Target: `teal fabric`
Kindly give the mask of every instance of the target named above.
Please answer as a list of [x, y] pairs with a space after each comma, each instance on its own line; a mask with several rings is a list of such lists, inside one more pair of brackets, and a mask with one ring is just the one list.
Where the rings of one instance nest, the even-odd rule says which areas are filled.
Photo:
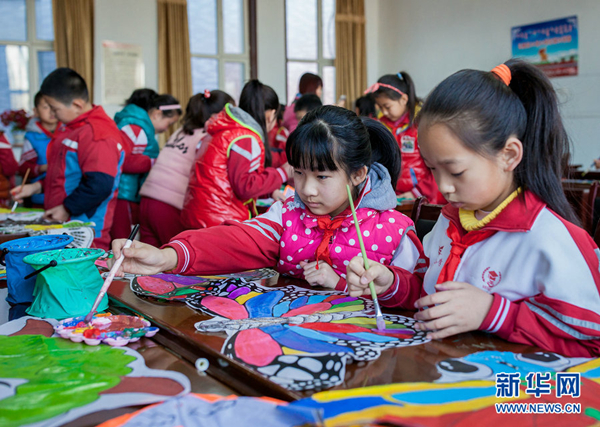
[[[155, 137], [155, 130], [148, 114], [143, 108], [133, 104], [129, 104], [115, 115], [114, 119], [119, 129], [121, 129], [127, 125], [136, 125], [141, 127], [147, 136], [148, 144], [143, 154], [151, 158], [157, 158], [159, 153], [159, 147], [158, 142]], [[121, 175], [119, 185], [118, 198], [139, 203], [140, 201], [139, 191], [145, 179], [147, 174], [124, 174]]]
[[[58, 265], [47, 269], [38, 274], [33, 294], [34, 300], [27, 313], [36, 317], [60, 319], [87, 315], [91, 309], [96, 298], [104, 282], [95, 264], [95, 260], [105, 253], [100, 249], [91, 249], [75, 248], [43, 252], [25, 257], [24, 262], [29, 264], [36, 270], [46, 265], [52, 260], [56, 260]], [[100, 312], [108, 309], [108, 298], [105, 294], [96, 310]]]

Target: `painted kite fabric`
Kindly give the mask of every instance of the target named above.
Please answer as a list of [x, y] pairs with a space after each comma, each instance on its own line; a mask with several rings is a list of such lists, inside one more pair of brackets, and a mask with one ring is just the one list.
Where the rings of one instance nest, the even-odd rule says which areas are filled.
[[0, 325], [0, 425], [4, 427], [23, 426], [48, 427], [59, 426], [94, 412], [129, 406], [144, 405], [161, 401], [174, 396], [187, 394], [190, 390], [190, 382], [186, 376], [177, 372], [151, 369], [146, 367], [143, 357], [132, 348], [116, 348], [105, 345], [93, 346], [73, 342], [56, 337], [50, 337], [57, 322], [51, 319], [25, 317]]
[[238, 273], [210, 276], [189, 276], [163, 273], [154, 275], [132, 275], [129, 277], [130, 281], [130, 288], [132, 292], [139, 296], [174, 301], [183, 301], [188, 295], [208, 289], [211, 290], [213, 285], [218, 286], [225, 280], [232, 278], [237, 278], [244, 282], [255, 281], [267, 279], [276, 275], [277, 271], [267, 268], [263, 268]]
[[228, 336], [222, 349], [223, 354], [235, 360], [243, 362], [272, 381], [292, 390], [326, 389], [344, 383], [346, 363], [353, 361], [369, 361], [377, 359], [383, 350], [427, 342], [426, 333], [414, 329], [415, 320], [401, 315], [385, 315], [386, 330], [377, 331], [372, 301], [363, 298], [351, 297], [344, 293], [335, 291], [324, 292], [292, 286], [269, 288], [236, 280], [228, 280], [210, 290], [196, 293], [187, 297], [186, 302], [190, 307], [215, 317], [198, 323], [194, 326], [201, 332], [226, 332]]
[[[557, 426], [580, 427], [597, 425], [600, 415], [600, 359], [566, 358], [554, 353], [543, 352], [524, 354], [506, 352], [486, 351], [459, 358], [443, 360], [436, 365], [441, 377], [433, 383], [404, 383], [362, 388], [321, 392], [304, 399], [288, 404], [274, 399], [190, 394], [172, 399], [108, 421], [99, 427], [229, 427], [233, 425], [237, 427], [291, 427], [309, 425], [330, 427], [366, 426], [382, 423], [399, 426], [442, 427], [505, 426], [534, 427], [538, 426], [551, 427]], [[495, 397], [496, 390], [492, 379], [500, 372], [519, 372], [522, 379], [530, 372], [550, 372], [555, 378], [555, 372], [568, 371], [582, 374], [581, 396], [575, 400], [582, 404], [581, 414], [546, 414], [542, 415], [522, 414], [503, 415], [496, 413], [494, 404], [503, 401], [516, 401], [528, 403], [555, 403], [557, 399], [550, 397], [535, 398], [522, 393], [519, 399], [502, 399]]]

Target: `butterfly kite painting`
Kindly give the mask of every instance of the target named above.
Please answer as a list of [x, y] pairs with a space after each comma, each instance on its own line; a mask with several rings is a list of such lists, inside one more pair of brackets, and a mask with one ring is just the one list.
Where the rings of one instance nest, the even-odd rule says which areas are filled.
[[184, 301], [187, 296], [200, 291], [213, 290], [215, 286], [220, 286], [223, 281], [228, 279], [235, 278], [244, 282], [257, 281], [275, 276], [277, 272], [268, 268], [252, 270], [232, 274], [209, 276], [186, 276], [166, 273], [146, 276], [132, 275], [129, 277], [130, 281], [130, 288], [136, 295], [171, 301]]
[[291, 390], [325, 389], [341, 384], [344, 380], [346, 363], [352, 361], [370, 361], [378, 358], [382, 350], [427, 342], [426, 333], [414, 330], [415, 319], [397, 315], [385, 315], [386, 329], [377, 331], [372, 301], [333, 291], [323, 292], [291, 286], [276, 288], [267, 288], [251, 283], [244, 283], [238, 280], [230, 280], [211, 290], [194, 294], [186, 298], [186, 304], [215, 318], [196, 323], [196, 329], [203, 332], [225, 332], [229, 335], [221, 350], [225, 355], [246, 364], [271, 380]]

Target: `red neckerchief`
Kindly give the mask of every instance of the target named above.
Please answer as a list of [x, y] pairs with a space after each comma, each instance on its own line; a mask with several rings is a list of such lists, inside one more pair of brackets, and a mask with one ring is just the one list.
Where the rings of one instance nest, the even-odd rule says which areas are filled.
[[335, 230], [339, 228], [348, 216], [345, 214], [347, 210], [344, 211], [344, 212], [332, 219], [325, 216], [317, 218], [318, 228], [324, 230], [324, 235], [316, 250], [316, 260], [317, 262], [316, 269], [318, 269], [318, 263], [319, 259], [322, 259], [330, 265], [332, 265], [329, 252], [329, 244]]
[[[54, 137], [53, 136], [53, 132], [51, 132], [42, 126], [41, 122], [37, 121], [36, 124], [38, 127], [44, 134], [50, 138]], [[57, 127], [58, 129], [58, 124]]]
[[490, 237], [496, 233], [496, 230], [492, 230], [484, 228], [468, 232], [463, 229], [459, 230], [454, 222], [450, 221], [446, 233], [451, 240], [451, 251], [441, 271], [437, 281], [437, 284], [453, 280], [456, 270], [460, 263], [462, 256], [468, 247], [473, 245]]

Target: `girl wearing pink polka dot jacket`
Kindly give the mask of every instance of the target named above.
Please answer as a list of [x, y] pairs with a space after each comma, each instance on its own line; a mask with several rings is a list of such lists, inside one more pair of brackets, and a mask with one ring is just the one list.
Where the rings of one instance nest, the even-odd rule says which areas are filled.
[[[346, 268], [352, 258], [361, 254], [345, 185], [353, 190], [357, 214], [368, 257], [388, 267], [407, 287], [407, 292], [420, 292], [426, 260], [410, 219], [394, 209], [397, 203], [395, 188], [400, 170], [400, 154], [398, 146], [390, 132], [379, 122], [365, 117], [361, 118], [351, 111], [333, 106], [324, 106], [307, 114], [289, 138], [286, 147], [287, 158], [294, 169], [295, 195], [284, 202], [277, 202], [264, 214], [244, 222], [228, 221], [217, 227], [183, 232], [160, 249], [135, 241], [131, 248], [123, 250], [125, 259], [120, 272], [151, 274], [167, 270], [182, 274], [216, 274], [265, 267], [275, 267], [281, 274], [307, 280], [311, 284], [346, 291]], [[114, 256], [119, 257], [125, 240], [113, 241]]]

